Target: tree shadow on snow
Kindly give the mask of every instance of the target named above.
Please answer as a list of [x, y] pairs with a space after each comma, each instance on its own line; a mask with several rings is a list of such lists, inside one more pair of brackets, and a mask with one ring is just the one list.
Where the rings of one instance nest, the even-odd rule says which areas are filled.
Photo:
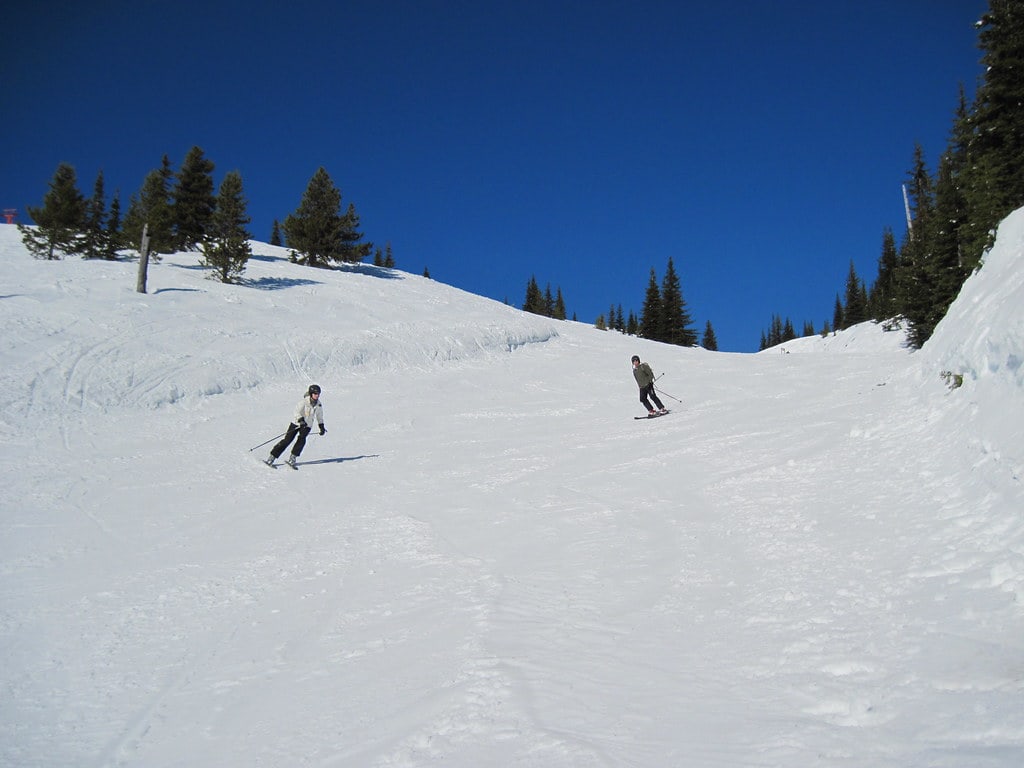
[[371, 455], [364, 455], [349, 457], [341, 457], [307, 461], [298, 461], [296, 466], [301, 466], [327, 464], [337, 464], [369, 458], [379, 458], [379, 454], [373, 454]]
[[262, 290], [278, 290], [305, 285], [319, 285], [319, 281], [301, 278], [271, 278], [266, 277], [255, 280], [243, 280], [242, 285]]
[[162, 288], [154, 291], [153, 295], [155, 295], [167, 292], [200, 292], [199, 289], [189, 288]]

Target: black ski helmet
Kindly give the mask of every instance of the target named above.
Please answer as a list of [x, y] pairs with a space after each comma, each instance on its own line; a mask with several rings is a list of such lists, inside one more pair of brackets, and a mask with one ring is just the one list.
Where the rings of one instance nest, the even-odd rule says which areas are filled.
[[313, 384], [308, 387], [307, 396], [314, 394], [320, 395], [321, 391], [321, 387], [318, 384]]
[[631, 359], [631, 363], [639, 363], [641, 358], [637, 355], [633, 355]]

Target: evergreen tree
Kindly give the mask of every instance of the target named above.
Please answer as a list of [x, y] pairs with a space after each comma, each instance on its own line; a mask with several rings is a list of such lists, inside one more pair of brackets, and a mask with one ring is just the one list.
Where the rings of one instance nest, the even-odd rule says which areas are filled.
[[566, 312], [565, 303], [560, 285], [557, 289], [554, 307], [554, 313], [553, 315], [554, 319], [562, 320], [566, 320]]
[[638, 335], [639, 331], [639, 321], [634, 311], [631, 309], [626, 325], [626, 333], [632, 336]]
[[869, 316], [878, 321], [883, 321], [898, 315], [900, 310], [897, 302], [896, 281], [898, 266], [898, 254], [894, 235], [891, 228], [886, 227], [883, 233], [883, 240], [881, 252], [878, 263], [878, 273], [869, 296]]
[[522, 307], [523, 311], [541, 315], [545, 314], [545, 306], [544, 297], [535, 276], [531, 276], [527, 286], [524, 303]]
[[833, 328], [837, 331], [843, 329], [845, 326], [843, 307], [842, 303], [838, 294], [837, 294], [835, 298], [833, 317]]
[[953, 151], [947, 151], [941, 158], [935, 186], [935, 207], [934, 226], [931, 236], [930, 280], [932, 288], [931, 310], [928, 323], [933, 329], [945, 314], [957, 295], [969, 272], [965, 267], [961, 254], [960, 229], [965, 218], [965, 205], [958, 181], [959, 172], [956, 166], [956, 159]]
[[962, 232], [966, 265], [969, 269], [976, 264], [984, 249], [991, 245], [991, 233], [1002, 218], [1024, 203], [1024, 68], [1024, 5], [1018, 0], [989, 0], [989, 8], [979, 21], [979, 46], [983, 52], [984, 75], [976, 93], [973, 108], [963, 132], [967, 137], [964, 192], [970, 213], [969, 222]]
[[176, 249], [182, 251], [194, 250], [197, 245], [203, 242], [209, 228], [215, 207], [219, 201], [215, 199], [213, 177], [214, 163], [205, 157], [202, 148], [193, 146], [186, 156], [176, 177], [177, 181], [173, 191], [172, 213], [174, 224]]
[[717, 339], [710, 320], [707, 320], [701, 343], [701, 346], [708, 351], [718, 351], [718, 346]]
[[639, 337], [655, 340], [660, 340], [660, 334], [662, 326], [662, 299], [655, 272], [652, 267], [639, 323]]
[[813, 322], [809, 321], [805, 321], [803, 325], [803, 331], [800, 337], [807, 337], [814, 336], [816, 332], [813, 325]]
[[697, 342], [697, 335], [690, 326], [692, 321], [682, 294], [680, 283], [674, 267], [673, 260], [670, 256], [662, 283], [661, 294], [661, 325], [660, 340], [672, 344], [683, 346], [694, 346]]
[[95, 182], [93, 196], [86, 201], [86, 211], [81, 250], [84, 258], [105, 258], [109, 252], [106, 206], [103, 173], [100, 169]]
[[911, 205], [913, 226], [901, 250], [900, 267], [897, 283], [902, 314], [906, 316], [910, 327], [909, 336], [911, 345], [918, 348], [929, 338], [934, 327], [932, 305], [934, 290], [932, 255], [935, 226], [933, 183], [926, 167], [921, 146], [917, 144], [915, 151], [914, 166], [910, 174], [908, 189]]
[[273, 226], [269, 244], [276, 246], [283, 246], [279, 222], [276, 218], [273, 222]]
[[395, 260], [393, 256], [392, 247], [390, 242], [387, 242], [385, 250], [384, 267], [391, 269], [395, 268]]
[[378, 246], [375, 250], [373, 262], [373, 266], [383, 268], [384, 263], [384, 259], [382, 250]]
[[115, 194], [111, 202], [109, 214], [107, 218], [107, 226], [106, 249], [103, 257], [107, 260], [117, 260], [117, 252], [122, 246], [122, 240], [119, 190]]
[[127, 246], [135, 249], [139, 249], [144, 228], [148, 224], [151, 251], [155, 254], [174, 252], [174, 234], [172, 205], [170, 197], [170, 185], [173, 175], [168, 157], [164, 155], [161, 168], [152, 171], [147, 175], [137, 196], [131, 196], [123, 224], [124, 241]]
[[85, 227], [87, 210], [86, 201], [77, 186], [77, 176], [73, 167], [61, 162], [49, 184], [49, 191], [45, 194], [42, 207], [27, 207], [28, 213], [37, 226], [33, 228], [18, 224], [25, 246], [35, 258], [54, 260], [81, 252], [82, 233]]
[[204, 257], [204, 265], [213, 269], [220, 280], [225, 283], [235, 282], [241, 276], [251, 255], [249, 240], [251, 236], [246, 227], [251, 220], [246, 211], [247, 206], [241, 176], [236, 170], [227, 173], [221, 185], [214, 210], [207, 226], [207, 233], [201, 247]]
[[363, 235], [356, 230], [360, 220], [351, 204], [346, 213], [341, 215], [342, 196], [325, 169], [321, 167], [315, 172], [308, 185], [299, 207], [294, 214], [287, 217], [283, 225], [288, 246], [301, 255], [299, 261], [311, 266], [326, 267], [331, 262], [359, 262], [372, 251], [373, 243], [359, 243]]
[[362, 243], [363, 233], [359, 232], [360, 220], [354, 205], [350, 203], [348, 208], [342, 219], [342, 235], [341, 260], [347, 263], [358, 263], [363, 261], [373, 248], [373, 242]]
[[868, 317], [866, 302], [863, 296], [862, 285], [857, 275], [853, 261], [851, 259], [846, 285], [845, 302], [843, 314], [845, 328], [867, 321]]

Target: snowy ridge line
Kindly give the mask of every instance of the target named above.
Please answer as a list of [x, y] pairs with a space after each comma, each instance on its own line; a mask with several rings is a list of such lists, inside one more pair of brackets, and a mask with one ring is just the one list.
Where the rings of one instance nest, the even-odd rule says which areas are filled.
[[[23, 245], [16, 227], [0, 227], [0, 257], [16, 290], [0, 304], [0, 315], [8, 332], [0, 354], [0, 432], [17, 433], [23, 417], [41, 404], [64, 413], [158, 408], [293, 382], [340, 380], [393, 370], [425, 370], [505, 355], [524, 347], [558, 338], [554, 322], [422, 277], [365, 265], [320, 270], [289, 263], [287, 249], [256, 243], [242, 285], [226, 285], [207, 279], [208, 271], [198, 267], [199, 253], [167, 255], [151, 267], [148, 294], [134, 292], [136, 262], [87, 262], [75, 257], [50, 263], [33, 259]], [[235, 323], [216, 327], [225, 302]], [[453, 322], [450, 306], [459, 306], [459, 318]]]

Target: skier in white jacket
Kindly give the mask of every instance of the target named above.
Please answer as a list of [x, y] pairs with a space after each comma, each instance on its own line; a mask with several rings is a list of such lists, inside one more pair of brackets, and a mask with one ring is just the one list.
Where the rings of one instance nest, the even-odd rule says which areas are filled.
[[264, 462], [271, 467], [296, 437], [295, 443], [286, 462], [291, 468], [296, 469], [296, 459], [301, 453], [314, 422], [318, 425], [320, 436], [326, 435], [326, 431], [323, 420], [323, 411], [319, 399], [322, 390], [319, 385], [311, 384], [306, 394], [296, 407], [293, 418], [282, 440], [271, 449], [269, 457]]

